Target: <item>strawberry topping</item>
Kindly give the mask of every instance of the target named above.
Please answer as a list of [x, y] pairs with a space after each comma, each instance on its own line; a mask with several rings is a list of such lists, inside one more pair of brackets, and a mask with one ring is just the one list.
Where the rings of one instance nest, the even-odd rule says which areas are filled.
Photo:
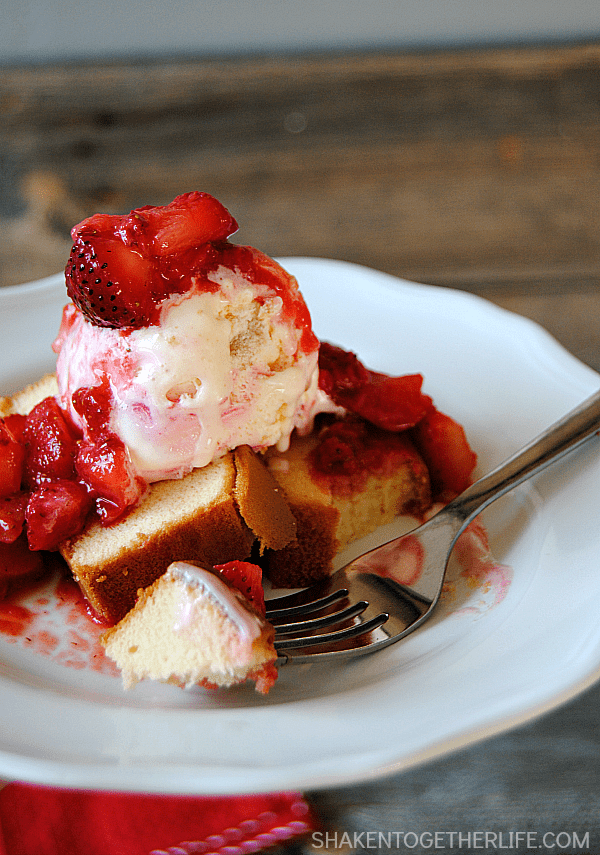
[[78, 388], [72, 395], [73, 408], [84, 421], [86, 438], [91, 441], [104, 440], [109, 435], [108, 426], [112, 402], [112, 395], [107, 375], [103, 375], [100, 383], [95, 386]]
[[423, 377], [419, 374], [394, 377], [367, 369], [354, 354], [324, 341], [319, 350], [319, 385], [336, 404], [365, 419], [378, 427], [391, 431], [402, 431], [417, 424], [433, 406], [431, 398], [421, 392]]
[[28, 498], [28, 493], [24, 491], [22, 492], [16, 492], [9, 496], [4, 496], [0, 498], [0, 543], [12, 543], [21, 535], [25, 522], [25, 514]]
[[40, 576], [45, 571], [44, 562], [40, 552], [34, 552], [29, 549], [27, 539], [23, 535], [12, 542], [8, 543], [0, 542], [0, 600], [4, 598], [10, 591], [12, 584], [24, 580]]
[[24, 439], [23, 437], [26, 423], [27, 421], [27, 416], [19, 413], [14, 413], [4, 417], [3, 421], [5, 425], [14, 439], [23, 444]]
[[265, 609], [264, 592], [262, 584], [262, 569], [256, 565], [242, 561], [232, 561], [225, 564], [215, 566], [215, 570], [234, 587], [238, 589], [254, 607], [260, 615], [265, 616]]
[[131, 327], [136, 328], [157, 322], [158, 305], [171, 294], [184, 293], [190, 286], [190, 265], [210, 254], [211, 245], [225, 240], [237, 230], [237, 222], [221, 204], [207, 193], [191, 192], [178, 197], [168, 205], [160, 207], [144, 206], [125, 216], [97, 214], [86, 219], [72, 230], [73, 246], [65, 272], [68, 295], [89, 321], [99, 326], [117, 328]]
[[[87, 487], [78, 481], [75, 470], [75, 462], [79, 446], [79, 434], [53, 397], [47, 397], [35, 406], [22, 423], [20, 418], [8, 417], [16, 427], [21, 426], [20, 441], [24, 456], [23, 489], [6, 496], [0, 505], [0, 542], [14, 542], [25, 528], [30, 550], [56, 550], [64, 539], [75, 536], [82, 530], [92, 502]], [[0, 467], [3, 465], [0, 451]]]
[[439, 501], [448, 501], [460, 493], [470, 485], [472, 474], [477, 461], [476, 455], [469, 446], [463, 427], [450, 417], [434, 409], [417, 425], [413, 432], [415, 442], [429, 469], [433, 495]]
[[[447, 501], [460, 493], [470, 484], [477, 457], [470, 447], [462, 426], [436, 409], [431, 398], [421, 392], [423, 377], [419, 374], [394, 377], [367, 369], [354, 354], [323, 341], [319, 353], [319, 386], [339, 406], [385, 431], [397, 433], [407, 431], [417, 447], [429, 470], [433, 495], [436, 500]], [[368, 443], [354, 421], [346, 420], [326, 427], [311, 458], [314, 473], [341, 479], [356, 478], [372, 469], [372, 461], [367, 451], [370, 444], [377, 446], [370, 438]], [[389, 446], [390, 455], [393, 443], [384, 441], [379, 447], [379, 452]]]
[[82, 236], [76, 236], [67, 267], [67, 291], [72, 300], [92, 323], [106, 327], [140, 326], [153, 308], [153, 297], [149, 263], [139, 252], [123, 245], [118, 238], [111, 234], [103, 234], [98, 230], [92, 232], [93, 242], [87, 237], [88, 229], [93, 229], [93, 216]]
[[323, 419], [316, 432], [317, 441], [309, 455], [311, 478], [338, 497], [348, 497], [365, 488], [369, 476], [389, 477], [402, 465], [409, 465], [415, 473], [422, 472], [425, 468], [411, 440], [409, 431], [389, 432], [367, 424], [364, 420], [349, 416], [343, 419], [330, 420], [330, 416]]
[[126, 510], [136, 504], [142, 496], [143, 490], [142, 483], [135, 475], [127, 452], [123, 443], [114, 435], [109, 435], [101, 443], [82, 443], [76, 461], [76, 470], [79, 477], [89, 488], [96, 501], [96, 508], [102, 524], [110, 524], [120, 518]]
[[107, 525], [118, 519], [141, 498], [144, 486], [134, 474], [128, 454], [122, 442], [108, 430], [106, 414], [110, 398], [110, 390], [107, 381], [96, 387], [78, 390], [76, 408], [85, 420], [90, 441], [84, 439], [54, 398], [49, 396], [36, 405], [27, 416], [11, 415], [0, 421], [0, 544], [13, 544], [24, 534], [31, 550], [57, 550], [63, 541], [80, 533], [94, 504], [101, 522]]
[[77, 436], [73, 427], [68, 423], [65, 415], [53, 397], [48, 397], [36, 405], [27, 417], [24, 432], [26, 446], [25, 467], [25, 481], [27, 486], [31, 488], [44, 482], [60, 479], [71, 479], [74, 474], [74, 462], [77, 449]]
[[84, 439], [80, 444], [75, 463], [75, 469], [80, 480], [86, 485], [95, 499], [97, 512], [102, 523], [106, 525], [113, 523], [141, 499], [144, 487], [143, 482], [136, 476], [128, 453], [123, 442], [108, 428], [112, 396], [108, 379], [105, 375], [97, 386], [80, 388], [73, 395], [73, 407], [85, 422]]
[[23, 473], [25, 454], [24, 448], [15, 437], [5, 420], [0, 420], [0, 496], [7, 496], [20, 490]]
[[82, 530], [91, 505], [91, 499], [85, 486], [74, 481], [62, 480], [43, 484], [30, 494], [26, 510], [27, 534], [30, 550], [56, 550], [59, 544], [66, 539], [74, 536]]

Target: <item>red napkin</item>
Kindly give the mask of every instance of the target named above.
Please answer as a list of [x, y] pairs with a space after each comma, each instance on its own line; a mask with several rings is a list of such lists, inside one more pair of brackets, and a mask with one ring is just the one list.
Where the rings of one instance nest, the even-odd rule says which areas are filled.
[[283, 793], [236, 796], [170, 796], [77, 791], [11, 782], [0, 791], [0, 855], [210, 855], [247, 855], [310, 833], [316, 826], [313, 812], [300, 793]]

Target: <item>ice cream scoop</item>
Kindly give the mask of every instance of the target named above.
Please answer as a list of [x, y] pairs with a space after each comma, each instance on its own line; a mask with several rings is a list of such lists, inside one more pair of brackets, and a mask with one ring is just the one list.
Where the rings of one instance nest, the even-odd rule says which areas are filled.
[[[126, 446], [136, 475], [148, 482], [179, 477], [242, 444], [260, 450], [274, 445], [284, 450], [294, 429], [308, 430], [322, 394], [318, 388], [318, 341], [312, 331], [309, 314], [295, 279], [274, 261], [254, 248], [233, 245], [225, 238], [237, 225], [224, 208], [207, 194], [186, 194], [163, 208], [141, 208], [126, 217], [93, 216], [73, 229], [74, 245], [66, 272], [68, 290], [74, 302], [65, 307], [61, 328], [54, 345], [57, 355], [58, 401], [88, 441], [93, 442], [100, 420], [104, 437], [109, 430]], [[80, 405], [92, 389], [93, 407]]]
[[[65, 308], [61, 329], [55, 343], [60, 404], [86, 436], [91, 429], [74, 406], [74, 393], [108, 380], [111, 396], [108, 428], [126, 445], [137, 475], [149, 482], [182, 476], [193, 468], [204, 466], [227, 450], [245, 444], [259, 450], [274, 445], [284, 450], [294, 429], [308, 430], [318, 394], [317, 341], [307, 333], [306, 321], [299, 325], [286, 309], [286, 301], [269, 285], [254, 281], [241, 269], [220, 264], [201, 276], [191, 276], [189, 291], [169, 297], [162, 304], [159, 323], [138, 328], [110, 328], [94, 325], [72, 304]], [[295, 281], [254, 249], [251, 253], [255, 270], [264, 262], [281, 277], [281, 283], [299, 299]]]

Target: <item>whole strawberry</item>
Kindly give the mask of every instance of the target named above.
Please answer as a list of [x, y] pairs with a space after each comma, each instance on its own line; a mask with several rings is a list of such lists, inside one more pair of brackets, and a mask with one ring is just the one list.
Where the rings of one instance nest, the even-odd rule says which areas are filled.
[[160, 303], [169, 295], [187, 290], [190, 284], [189, 273], [209, 252], [212, 244], [225, 240], [237, 230], [237, 223], [221, 203], [208, 194], [195, 191], [179, 196], [165, 207], [147, 206], [134, 210], [127, 216], [95, 214], [74, 227], [71, 234], [74, 242], [65, 272], [68, 295], [89, 321], [98, 326], [117, 328], [145, 326], [157, 322]]

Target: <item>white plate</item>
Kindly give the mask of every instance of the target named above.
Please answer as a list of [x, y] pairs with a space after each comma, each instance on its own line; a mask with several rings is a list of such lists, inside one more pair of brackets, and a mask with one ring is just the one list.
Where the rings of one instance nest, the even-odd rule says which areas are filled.
[[[322, 666], [283, 669], [278, 683], [265, 700], [246, 687], [215, 693], [144, 684], [127, 694], [94, 649], [93, 632], [67, 600], [60, 607], [50, 594], [50, 609], [35, 601], [31, 632], [13, 639], [0, 634], [0, 777], [72, 786], [165, 792], [222, 793], [333, 786], [393, 773], [526, 721], [583, 690], [600, 676], [599, 568], [600, 447], [594, 442], [488, 509], [486, 520], [497, 559], [513, 568], [512, 583], [503, 589], [500, 577], [459, 579], [434, 618], [408, 639], [373, 656], [328, 671]], [[370, 367], [394, 373], [421, 372], [438, 406], [462, 422], [479, 455], [480, 471], [487, 471], [600, 386], [600, 377], [562, 349], [548, 334], [529, 322], [464, 293], [409, 283], [357, 266], [327, 260], [287, 259], [283, 263], [299, 278], [319, 336], [356, 351]], [[0, 337], [3, 349], [0, 388], [9, 393], [54, 367], [50, 344], [58, 328], [64, 294], [61, 276], [37, 283], [0, 290]]]

